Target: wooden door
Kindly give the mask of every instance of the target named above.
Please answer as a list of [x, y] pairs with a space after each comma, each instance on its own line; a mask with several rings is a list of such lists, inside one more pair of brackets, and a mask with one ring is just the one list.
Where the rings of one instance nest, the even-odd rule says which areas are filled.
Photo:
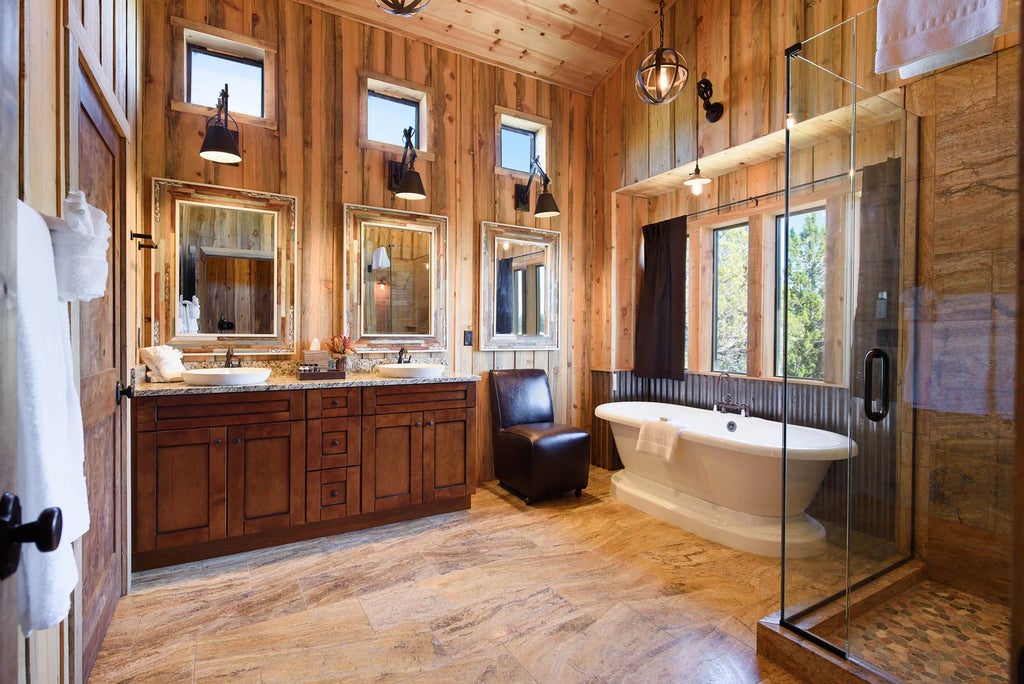
[[423, 412], [410, 412], [386, 415], [368, 416], [362, 417], [362, 509], [364, 513], [392, 509], [422, 503]]
[[305, 516], [305, 421], [293, 421], [266, 424], [233, 426], [228, 428], [228, 534], [232, 537], [302, 524]]
[[423, 461], [423, 488], [425, 501], [431, 501], [461, 497], [471, 493], [472, 470], [475, 458], [471, 457], [474, 452], [476, 441], [475, 411], [471, 409], [448, 409], [424, 412]]
[[139, 432], [136, 438], [134, 464], [134, 552], [139, 553], [187, 545], [226, 537], [226, 485], [227, 433], [226, 427], [204, 427], [188, 429]]
[[122, 590], [123, 491], [122, 442], [124, 415], [115, 390], [117, 381], [124, 381], [123, 365], [124, 265], [123, 253], [125, 176], [123, 155], [124, 143], [85, 75], [80, 72], [78, 82], [77, 170], [79, 188], [85, 193], [88, 202], [106, 212], [113, 234], [108, 255], [108, 278], [104, 297], [79, 304], [79, 350], [83, 422], [85, 434], [85, 473], [87, 479], [91, 526], [81, 541], [82, 649], [84, 677], [88, 677]]
[[[0, 290], [0, 435], [4, 436], [0, 441], [0, 492], [16, 492], [16, 452], [17, 435], [16, 414], [16, 324], [14, 312], [16, 292], [7, 285], [15, 283], [16, 226], [16, 202], [18, 193], [19, 143], [19, 60], [20, 44], [18, 0], [0, 0], [0, 167], [7, 171], [0, 174], [0, 280], [4, 285]], [[0, 682], [17, 682], [19, 639], [17, 624], [17, 606], [16, 579], [0, 582]]]

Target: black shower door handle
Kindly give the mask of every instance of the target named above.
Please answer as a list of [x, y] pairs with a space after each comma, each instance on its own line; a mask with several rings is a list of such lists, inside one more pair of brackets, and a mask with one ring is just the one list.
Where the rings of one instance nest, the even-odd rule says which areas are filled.
[[[890, 362], [888, 354], [884, 350], [877, 348], [873, 348], [867, 352], [864, 358], [864, 409], [866, 417], [873, 422], [879, 422], [887, 416], [889, 409], [889, 387]], [[881, 410], [874, 410], [874, 363], [876, 359], [881, 360]]]

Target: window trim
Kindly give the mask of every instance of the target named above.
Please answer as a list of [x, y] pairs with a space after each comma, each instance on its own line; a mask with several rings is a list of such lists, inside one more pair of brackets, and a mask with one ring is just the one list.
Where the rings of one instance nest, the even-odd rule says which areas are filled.
[[415, 135], [418, 160], [434, 161], [436, 156], [429, 143], [433, 140], [433, 118], [430, 114], [431, 104], [434, 100], [434, 90], [429, 86], [399, 79], [364, 69], [359, 69], [359, 134], [358, 145], [360, 149], [373, 149], [396, 155], [400, 158], [404, 150], [403, 145], [370, 140], [367, 133], [368, 109], [368, 99], [370, 91], [389, 97], [414, 101], [419, 103], [418, 125]]
[[243, 113], [231, 112], [232, 117], [240, 124], [276, 130], [278, 126], [277, 115], [277, 48], [276, 44], [177, 17], [171, 17], [170, 21], [175, 42], [175, 48], [172, 56], [171, 95], [170, 107], [172, 111], [197, 115], [208, 119], [217, 109], [188, 102], [188, 79], [189, 45], [196, 45], [224, 55], [263, 62], [263, 117], [257, 117]]

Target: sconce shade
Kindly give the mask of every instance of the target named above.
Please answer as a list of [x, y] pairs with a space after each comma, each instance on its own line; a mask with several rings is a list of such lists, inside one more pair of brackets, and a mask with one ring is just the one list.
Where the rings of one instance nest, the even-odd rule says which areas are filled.
[[426, 198], [425, 189], [419, 173], [415, 170], [409, 167], [404, 173], [395, 192], [396, 197], [407, 200], [422, 200]]
[[683, 184], [691, 189], [692, 194], [697, 195], [702, 194], [704, 186], [711, 183], [711, 179], [700, 172], [699, 164], [696, 164], [694, 170]]
[[237, 133], [224, 126], [217, 123], [210, 123], [207, 127], [200, 153], [201, 158], [218, 163], [232, 164], [241, 162], [238, 144]]
[[378, 7], [388, 13], [400, 16], [409, 16], [421, 12], [429, 4], [430, 0], [376, 0]]
[[651, 52], [642, 60], [636, 75], [636, 91], [641, 100], [652, 105], [669, 103], [679, 95], [688, 80], [688, 68], [684, 59], [675, 49], [660, 47]]
[[534, 215], [537, 218], [551, 218], [559, 215], [560, 211], [551, 192], [544, 191], [539, 194], [537, 200]]

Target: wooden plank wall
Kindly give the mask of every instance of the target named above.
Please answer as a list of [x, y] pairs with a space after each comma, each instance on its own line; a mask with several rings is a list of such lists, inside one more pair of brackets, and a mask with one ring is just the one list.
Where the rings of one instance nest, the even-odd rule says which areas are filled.
[[[146, 3], [143, 19], [146, 41], [142, 114], [144, 125], [142, 183], [162, 177], [295, 195], [299, 200], [299, 265], [301, 312], [297, 337], [302, 345], [343, 331], [343, 205], [351, 202], [448, 216], [448, 361], [454, 372], [484, 375], [480, 388], [481, 480], [491, 479], [488, 371], [494, 368], [539, 367], [549, 372], [557, 418], [581, 425], [589, 423], [588, 374], [586, 327], [572, 324], [589, 316], [589, 275], [592, 179], [589, 97], [288, 0], [154, 0]], [[214, 165], [197, 156], [205, 125], [203, 116], [171, 110], [172, 16], [277, 44], [279, 108], [277, 130], [241, 124], [242, 163], [237, 167]], [[462, 345], [462, 331], [476, 328], [479, 287], [479, 230], [483, 219], [562, 232], [560, 349], [546, 352], [483, 352]], [[419, 158], [417, 166], [429, 196], [422, 202], [397, 201], [386, 188], [385, 163], [402, 155], [359, 146], [359, 70], [363, 69], [431, 89], [429, 149], [434, 159]], [[547, 170], [562, 216], [538, 221], [530, 214], [513, 210], [513, 186], [526, 176], [495, 169], [495, 105], [551, 120]]]

